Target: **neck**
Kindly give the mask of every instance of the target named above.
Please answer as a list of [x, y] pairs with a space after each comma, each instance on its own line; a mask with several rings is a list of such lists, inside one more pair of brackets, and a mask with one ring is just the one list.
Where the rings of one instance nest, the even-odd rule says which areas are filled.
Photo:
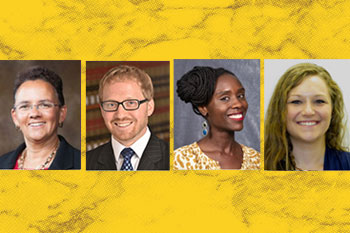
[[52, 152], [52, 151], [56, 149], [56, 148], [59, 143], [59, 139], [57, 135], [54, 136], [49, 139], [50, 140], [42, 141], [38, 142], [25, 139], [27, 154], [27, 158], [30, 159], [34, 160], [36, 159], [45, 158], [49, 156]]
[[308, 143], [295, 140], [291, 139], [292, 144], [293, 148], [292, 152], [295, 159], [296, 166], [301, 169], [304, 170], [323, 170], [324, 163], [324, 159], [326, 147], [325, 142], [325, 138], [321, 139], [311, 143], [309, 141]]
[[210, 130], [208, 135], [204, 138], [201, 140], [203, 147], [205, 143], [210, 150], [216, 150], [228, 153], [229, 152], [238, 144], [235, 140], [235, 135], [234, 131], [228, 132], [229, 131]]

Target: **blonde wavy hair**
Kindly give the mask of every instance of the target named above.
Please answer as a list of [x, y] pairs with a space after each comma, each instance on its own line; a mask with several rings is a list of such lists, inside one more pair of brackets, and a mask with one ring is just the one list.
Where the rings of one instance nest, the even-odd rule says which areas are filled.
[[287, 110], [286, 105], [289, 92], [301, 83], [305, 78], [316, 75], [324, 80], [328, 88], [332, 104], [332, 115], [330, 125], [326, 133], [326, 145], [329, 147], [337, 150], [346, 151], [346, 150], [342, 145], [345, 133], [345, 126], [343, 121], [344, 115], [344, 105], [342, 92], [338, 86], [331, 77], [327, 70], [317, 65], [310, 63], [302, 63], [291, 67], [281, 77], [276, 86], [268, 107], [265, 123], [265, 141], [264, 146], [265, 170], [295, 170], [294, 158], [291, 152], [292, 150], [292, 145], [286, 127], [286, 116]]

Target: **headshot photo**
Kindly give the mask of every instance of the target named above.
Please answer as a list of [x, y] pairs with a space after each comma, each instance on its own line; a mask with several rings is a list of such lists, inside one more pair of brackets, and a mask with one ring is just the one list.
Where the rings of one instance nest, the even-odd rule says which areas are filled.
[[0, 169], [19, 170], [65, 170], [81, 168], [81, 155], [80, 151], [81, 135], [81, 80], [80, 76], [81, 72], [80, 61], [32, 61], [28, 60], [24, 61], [9, 60], [0, 62], [0, 92], [3, 108], [0, 114], [2, 122], [1, 126], [2, 137], [0, 148]]
[[260, 164], [260, 61], [255, 59], [237, 60], [174, 60], [174, 153], [173, 170], [210, 170], [221, 169], [260, 170]]
[[319, 171], [326, 170], [350, 170], [349, 136], [348, 132], [349, 126], [347, 121], [350, 108], [350, 96], [347, 89], [350, 85], [348, 74], [350, 60], [332, 60], [264, 60], [264, 92], [265, 96], [264, 103], [265, 107], [264, 142], [264, 170], [271, 170]]
[[125, 171], [148, 170], [169, 170], [169, 61], [122, 61], [118, 62], [88, 61], [86, 67], [87, 94], [86, 115], [86, 139], [87, 151], [86, 170], [118, 170]]

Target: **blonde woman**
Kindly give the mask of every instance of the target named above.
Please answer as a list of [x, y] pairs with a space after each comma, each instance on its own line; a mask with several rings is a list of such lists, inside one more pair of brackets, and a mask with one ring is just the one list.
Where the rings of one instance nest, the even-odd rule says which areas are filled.
[[276, 86], [268, 107], [265, 125], [265, 170], [350, 170], [350, 153], [346, 151], [342, 144], [344, 136], [345, 127], [343, 122], [344, 114], [344, 105], [341, 91], [328, 72], [324, 68], [314, 64], [308, 63], [302, 63], [289, 68], [282, 76]]

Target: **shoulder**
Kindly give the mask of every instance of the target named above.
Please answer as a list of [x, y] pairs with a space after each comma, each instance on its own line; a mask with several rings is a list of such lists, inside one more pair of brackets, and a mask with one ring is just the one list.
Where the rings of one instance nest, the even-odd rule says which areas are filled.
[[56, 169], [60, 170], [65, 169], [63, 170], [70, 169], [80, 169], [81, 167], [81, 152], [68, 143], [64, 137], [58, 134], [60, 142], [60, 145], [58, 149], [56, 157], [52, 165], [49, 169]]
[[329, 165], [329, 169], [332, 170], [350, 170], [350, 152], [342, 151], [334, 149], [328, 148], [327, 149], [326, 155]]
[[16, 156], [15, 151], [12, 151], [0, 156], [0, 169], [12, 169], [14, 166], [17, 158], [17, 154]]
[[112, 146], [110, 141], [97, 147], [87, 152], [86, 157], [87, 155], [87, 159], [89, 157], [93, 157], [97, 156], [107, 149], [111, 148], [112, 150]]
[[340, 157], [345, 159], [349, 159], [350, 157], [350, 152], [338, 150], [329, 148], [329, 150], [331, 154], [332, 155], [336, 155]]
[[7, 153], [1, 156], [0, 157], [0, 169], [13, 169], [16, 163], [18, 155], [24, 150], [25, 146], [25, 144], [23, 143], [15, 150]]
[[59, 135], [60, 140], [60, 144], [61, 142], [64, 149], [65, 150], [71, 154], [73, 154], [75, 156], [80, 156], [80, 150], [77, 149], [71, 145], [66, 141], [64, 137]]
[[[169, 170], [169, 162], [170, 158], [169, 154], [169, 144], [166, 142], [160, 139], [152, 133], [149, 141], [145, 149], [143, 154], [139, 165], [138, 170], [145, 170], [143, 169], [151, 170]], [[151, 169], [150, 165], [144, 165], [146, 164], [146, 160], [148, 160], [147, 164], [148, 163], [152, 161], [153, 166], [152, 169]]]
[[150, 146], [156, 147], [162, 151], [163, 152], [167, 152], [165, 153], [169, 155], [169, 144], [166, 142], [160, 139], [152, 133], [148, 144], [147, 146], [149, 147]]
[[243, 161], [241, 169], [246, 170], [253, 170], [260, 169], [260, 153], [254, 149], [241, 144], [241, 146], [243, 153]]
[[254, 158], [259, 158], [260, 160], [260, 153], [254, 149], [249, 147], [242, 144], [240, 144], [242, 148], [243, 152], [246, 156]]
[[174, 151], [174, 154], [178, 156], [193, 156], [197, 154], [199, 154], [200, 150], [199, 146], [198, 146], [197, 142], [194, 142], [194, 143], [187, 145], [184, 146], [179, 148]]
[[174, 151], [174, 163], [173, 161], [174, 168], [175, 170], [188, 169], [188, 167], [187, 167], [189, 163], [192, 164], [191, 160], [192, 161], [196, 161], [198, 159], [196, 159], [200, 154], [201, 152], [199, 147], [197, 143], [195, 141], [194, 143], [187, 145], [184, 146], [179, 148]]
[[87, 154], [91, 155], [92, 154], [96, 154], [96, 153], [101, 151], [109, 146], [111, 146], [111, 142], [110, 141], [97, 147], [87, 152]]
[[113, 151], [112, 146], [110, 141], [106, 143], [99, 146], [94, 149], [91, 150], [86, 153], [86, 157], [87, 163], [88, 164], [97, 160], [100, 155], [109, 151], [111, 152], [109, 153], [113, 153]]

